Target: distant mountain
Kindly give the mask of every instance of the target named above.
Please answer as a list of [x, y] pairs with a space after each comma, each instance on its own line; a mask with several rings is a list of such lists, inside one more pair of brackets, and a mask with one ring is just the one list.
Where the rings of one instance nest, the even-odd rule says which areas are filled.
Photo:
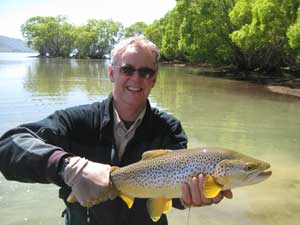
[[26, 44], [23, 40], [14, 38], [7, 37], [5, 36], [1, 36], [0, 34], [0, 52], [35, 52], [35, 51], [30, 48], [26, 46]]

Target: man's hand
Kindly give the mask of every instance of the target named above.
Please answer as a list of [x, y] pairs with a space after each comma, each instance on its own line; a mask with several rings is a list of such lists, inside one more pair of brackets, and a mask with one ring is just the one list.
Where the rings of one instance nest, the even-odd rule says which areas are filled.
[[72, 193], [76, 198], [79, 203], [83, 206], [87, 207], [91, 207], [92, 205], [97, 204], [100, 196], [105, 193], [109, 193], [110, 183], [110, 174], [111, 166], [106, 164], [95, 163], [84, 158], [78, 157], [71, 157], [69, 162], [64, 171], [63, 176], [65, 183], [72, 188]]
[[195, 206], [197, 207], [202, 206], [208, 205], [215, 204], [219, 203], [224, 197], [231, 199], [233, 196], [231, 190], [221, 191], [216, 197], [212, 198], [207, 198], [205, 197], [203, 187], [204, 187], [205, 177], [205, 176], [201, 174], [196, 177], [193, 177], [191, 183], [189, 184], [185, 183], [182, 187], [182, 199], [183, 203], [186, 207]]

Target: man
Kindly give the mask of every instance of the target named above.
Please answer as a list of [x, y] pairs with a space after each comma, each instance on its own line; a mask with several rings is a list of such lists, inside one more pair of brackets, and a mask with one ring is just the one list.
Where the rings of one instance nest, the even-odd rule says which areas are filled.
[[[172, 116], [161, 112], [155, 108], [151, 108], [148, 99], [151, 90], [155, 85], [158, 73], [159, 50], [153, 43], [142, 37], [133, 37], [120, 42], [111, 52], [111, 63], [108, 69], [108, 76], [113, 85], [113, 92], [106, 100], [88, 105], [80, 106], [58, 111], [41, 121], [22, 125], [5, 133], [0, 140], [0, 170], [7, 179], [23, 182], [55, 183], [61, 187], [59, 193], [66, 205], [65, 216], [67, 225], [91, 224], [128, 225], [154, 224], [147, 212], [145, 199], [137, 199], [130, 210], [119, 198], [98, 204], [95, 199], [110, 188], [110, 170], [112, 165], [124, 166], [140, 160], [142, 153], [152, 149], [181, 149], [187, 147], [187, 139], [179, 121]], [[207, 205], [221, 201], [224, 196], [230, 198], [232, 197], [231, 191], [224, 192], [213, 199], [206, 199], [203, 194], [203, 188], [204, 177], [200, 176], [193, 178], [190, 184], [184, 184], [182, 188], [182, 199], [173, 201], [174, 207], [181, 208], [189, 206], [196, 206]], [[79, 203], [70, 203], [66, 201], [71, 191], [72, 191]], [[164, 214], [156, 224], [168, 224]]]

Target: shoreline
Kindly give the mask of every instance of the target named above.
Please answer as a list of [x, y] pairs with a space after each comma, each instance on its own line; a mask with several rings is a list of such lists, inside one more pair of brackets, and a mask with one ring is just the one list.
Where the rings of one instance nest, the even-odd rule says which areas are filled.
[[300, 98], [300, 88], [292, 88], [281, 86], [274, 86], [271, 85], [267, 86], [267, 89], [272, 92], [276, 93], [289, 95], [294, 96]]
[[262, 85], [272, 92], [282, 94], [288, 95], [300, 98], [300, 75], [292, 72], [283, 70], [279, 73], [271, 74], [267, 74], [250, 71], [240, 71], [235, 68], [230, 66], [226, 67], [215, 67], [206, 64], [196, 65], [169, 63], [162, 63], [165, 64], [171, 64], [176, 67], [183, 67], [187, 68], [189, 73], [199, 75], [211, 77], [242, 81], [250, 82], [255, 84]]

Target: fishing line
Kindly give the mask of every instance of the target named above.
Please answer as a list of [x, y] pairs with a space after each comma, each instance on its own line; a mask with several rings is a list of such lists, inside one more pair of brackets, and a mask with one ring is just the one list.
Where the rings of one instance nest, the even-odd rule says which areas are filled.
[[189, 206], [188, 211], [187, 224], [188, 225], [189, 225], [190, 221], [190, 217], [191, 209], [193, 207]]

